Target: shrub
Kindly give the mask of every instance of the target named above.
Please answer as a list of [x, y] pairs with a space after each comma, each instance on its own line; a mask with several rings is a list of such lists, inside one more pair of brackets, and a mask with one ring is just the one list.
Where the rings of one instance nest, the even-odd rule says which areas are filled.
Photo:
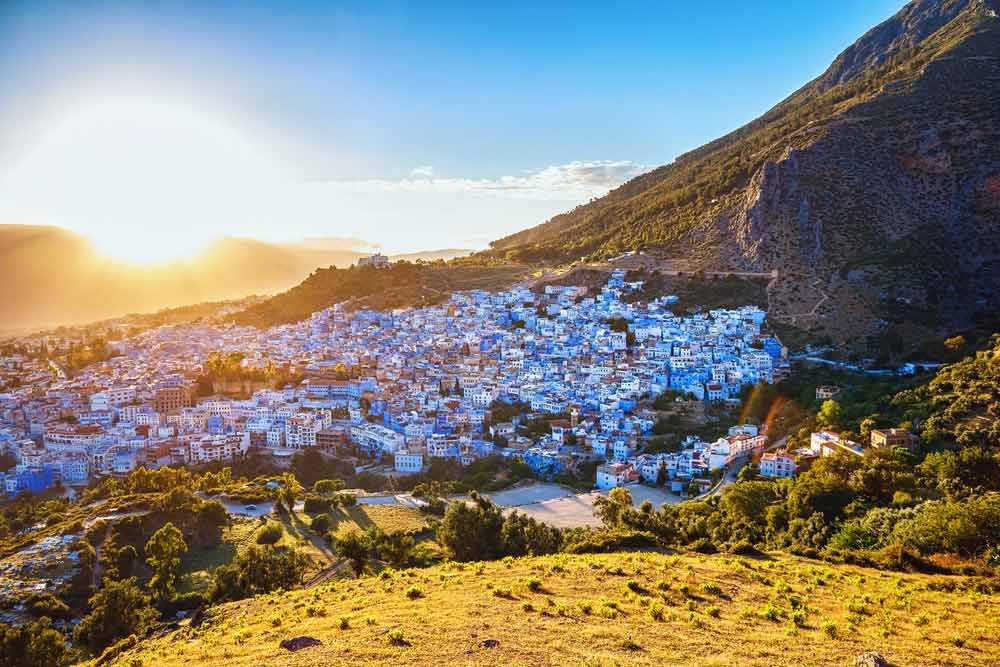
[[405, 593], [406, 597], [412, 600], [420, 598], [424, 596], [423, 590], [417, 586], [412, 586], [407, 589]]
[[644, 591], [643, 587], [639, 583], [639, 582], [633, 579], [631, 579], [626, 582], [626, 588], [632, 592], [639, 593]]
[[305, 498], [304, 503], [304, 511], [308, 514], [319, 514], [327, 512], [331, 509], [331, 503], [330, 499], [319, 496], [312, 495]]
[[836, 639], [838, 635], [838, 628], [837, 624], [831, 621], [827, 620], [822, 624], [821, 628], [825, 635], [831, 639]]
[[543, 589], [543, 585], [541, 580], [535, 577], [531, 577], [526, 580], [526, 586], [530, 592], [538, 592]]
[[524, 612], [530, 612], [534, 611], [534, 606], [529, 602], [526, 602], [522, 603], [521, 607]]
[[346, 630], [350, 628], [350, 621], [349, 617], [345, 616], [341, 616], [338, 623], [340, 630]]
[[756, 612], [756, 615], [760, 618], [765, 620], [776, 621], [780, 620], [784, 615], [784, 611], [780, 608], [771, 603], [763, 607]]
[[652, 533], [643, 531], [617, 530], [593, 530], [569, 534], [563, 550], [568, 553], [578, 554], [587, 553], [609, 553], [618, 552], [628, 548], [643, 547], [658, 547], [658, 541]]
[[406, 639], [404, 633], [401, 629], [392, 629], [387, 634], [387, 638], [390, 644], [396, 646], [407, 646], [410, 644]]
[[329, 514], [323, 513], [325, 514], [320, 514], [314, 517], [310, 523], [310, 529], [320, 535], [328, 533], [333, 523], [333, 519]]
[[663, 622], [665, 615], [664, 611], [664, 607], [661, 603], [657, 602], [652, 605], [648, 608], [648, 613], [651, 619], [658, 622]]
[[257, 531], [256, 536], [256, 543], [262, 545], [272, 545], [280, 541], [284, 533], [284, 529], [280, 524], [273, 522], [268, 522]]
[[706, 609], [706, 614], [712, 617], [719, 618], [721, 615], [721, 608], [718, 606], [712, 606]]
[[723, 597], [724, 593], [721, 587], [717, 584], [710, 582], [704, 582], [698, 587], [702, 594]]
[[509, 599], [513, 599], [514, 597], [512, 590], [509, 588], [500, 588], [498, 587], [493, 589], [492, 593], [494, 597]]

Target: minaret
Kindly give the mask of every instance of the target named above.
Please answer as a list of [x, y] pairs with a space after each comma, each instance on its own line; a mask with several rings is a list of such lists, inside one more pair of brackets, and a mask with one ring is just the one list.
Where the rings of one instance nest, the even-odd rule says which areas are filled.
[[571, 423], [571, 428], [576, 429], [578, 423], [579, 411], [578, 407], [574, 407], [570, 409]]

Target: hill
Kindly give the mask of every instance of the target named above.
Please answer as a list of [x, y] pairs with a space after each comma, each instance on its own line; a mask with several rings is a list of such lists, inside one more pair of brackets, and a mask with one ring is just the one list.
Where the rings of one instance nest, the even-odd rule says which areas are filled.
[[[152, 663], [162, 667], [209, 664], [227, 667], [267, 664], [466, 665], [710, 665], [757, 666], [798, 663], [817, 667], [850, 665], [854, 655], [874, 650], [905, 667], [998, 664], [997, 626], [1000, 604], [994, 596], [978, 594], [973, 580], [890, 574], [851, 566], [829, 566], [789, 556], [755, 558], [638, 552], [623, 554], [533, 557], [486, 563], [447, 564], [423, 570], [384, 571], [377, 577], [338, 581], [303, 590], [276, 593], [212, 608], [196, 628], [188, 625], [144, 641], [105, 664], [127, 666]], [[281, 640], [305, 635], [323, 643], [293, 653], [279, 647]]]
[[780, 271], [780, 277], [769, 286], [770, 318], [842, 343], [858, 344], [888, 338], [899, 346], [968, 325], [1000, 308], [1000, 23], [997, 0], [915, 0], [846, 49], [824, 73], [748, 125], [631, 181], [599, 199], [491, 244], [493, 257], [554, 263], [614, 256], [631, 249], [665, 258], [687, 258], [696, 270]]
[[[4, 313], [0, 333], [91, 322], [123, 315], [203, 302], [241, 298], [251, 294], [269, 294], [290, 288], [308, 276], [317, 266], [348, 266], [366, 253], [359, 250], [357, 239], [314, 239], [301, 243], [272, 243], [243, 238], [223, 238], [188, 260], [146, 266], [115, 260], [102, 255], [87, 239], [59, 227], [16, 225], [0, 225], [0, 313]], [[450, 258], [464, 251], [446, 250], [407, 255], [417, 259]]]
[[303, 320], [313, 313], [345, 301], [350, 308], [388, 309], [431, 305], [443, 301], [454, 291], [477, 289], [498, 289], [527, 276], [529, 271], [524, 267], [515, 265], [492, 267], [471, 265], [415, 264], [403, 261], [394, 263], [388, 268], [358, 267], [318, 269], [300, 284], [285, 292], [236, 314], [234, 320], [240, 324], [266, 327]]

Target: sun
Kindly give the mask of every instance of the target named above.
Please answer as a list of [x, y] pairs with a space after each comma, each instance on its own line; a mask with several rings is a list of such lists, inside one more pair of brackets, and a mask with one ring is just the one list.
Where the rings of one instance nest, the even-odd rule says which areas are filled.
[[259, 215], [261, 202], [280, 180], [280, 174], [235, 123], [220, 113], [212, 113], [178, 101], [145, 96], [123, 98], [104, 96], [60, 110], [46, 125], [41, 137], [5, 181], [3, 191], [16, 199], [16, 204], [32, 221], [69, 228], [92, 240], [99, 251], [116, 259], [134, 263], [155, 263], [191, 258], [217, 237], [240, 234], [244, 224]]

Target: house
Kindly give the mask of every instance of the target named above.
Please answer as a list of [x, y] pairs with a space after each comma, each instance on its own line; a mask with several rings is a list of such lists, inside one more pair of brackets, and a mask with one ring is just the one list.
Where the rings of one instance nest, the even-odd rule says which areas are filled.
[[630, 479], [630, 475], [633, 471], [632, 466], [622, 463], [611, 463], [598, 466], [596, 473], [596, 486], [600, 489], [609, 489], [624, 485]]
[[900, 447], [909, 450], [913, 450], [916, 445], [916, 440], [914, 435], [908, 430], [899, 428], [871, 430], [870, 443], [872, 447], [880, 449], [891, 449], [896, 447]]
[[823, 456], [829, 456], [840, 453], [844, 453], [849, 455], [860, 456], [863, 454], [863, 448], [857, 443], [842, 438], [836, 434], [828, 431], [812, 432], [810, 440], [810, 450], [813, 454], [817, 454]]
[[383, 255], [380, 253], [376, 253], [366, 257], [362, 257], [357, 260], [358, 267], [363, 267], [370, 266], [379, 269], [389, 268], [390, 264], [390, 261], [388, 257]]
[[790, 478], [794, 476], [796, 469], [795, 459], [784, 451], [777, 451], [773, 452], [767, 452], [762, 455], [759, 466], [760, 474], [765, 477], [774, 478]]
[[835, 385], [821, 385], [816, 387], [815, 392], [815, 396], [816, 400], [825, 400], [834, 399], [842, 392], [841, 388]]
[[423, 454], [418, 452], [411, 452], [404, 450], [399, 450], [394, 457], [394, 470], [399, 473], [408, 474], [416, 474], [421, 472], [423, 467]]

